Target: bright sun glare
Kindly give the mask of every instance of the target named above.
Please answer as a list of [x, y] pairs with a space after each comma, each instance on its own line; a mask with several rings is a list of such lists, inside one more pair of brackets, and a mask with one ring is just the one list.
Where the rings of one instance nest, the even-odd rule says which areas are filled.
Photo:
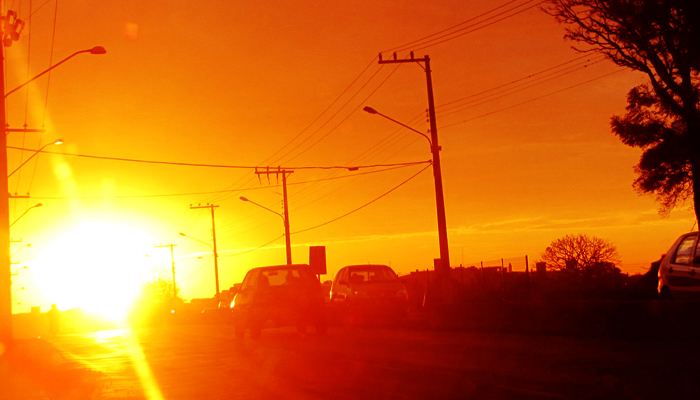
[[114, 319], [122, 318], [141, 287], [141, 283], [150, 271], [146, 254], [151, 250], [154, 243], [150, 237], [138, 229], [116, 224], [91, 222], [83, 224], [67, 232], [50, 244], [42, 253], [33, 267], [38, 287], [49, 302], [57, 304], [59, 309], [81, 308]]

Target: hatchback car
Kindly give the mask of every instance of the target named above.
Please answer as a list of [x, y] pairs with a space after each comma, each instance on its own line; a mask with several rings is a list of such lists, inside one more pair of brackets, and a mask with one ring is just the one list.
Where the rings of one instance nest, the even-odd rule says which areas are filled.
[[659, 267], [658, 278], [658, 289], [659, 297], [663, 299], [680, 298], [700, 300], [700, 241], [698, 240], [699, 232], [692, 232], [680, 236], [671, 247], [668, 252], [663, 258]]
[[332, 284], [330, 295], [331, 304], [344, 311], [368, 313], [398, 317], [405, 315], [408, 307], [408, 293], [396, 274], [388, 265], [352, 265], [342, 268], [337, 274]]
[[246, 329], [249, 329], [252, 337], [259, 337], [262, 329], [272, 323], [274, 327], [296, 325], [300, 332], [305, 332], [308, 325], [314, 325], [318, 333], [325, 333], [326, 329], [325, 312], [325, 303], [321, 285], [310, 266], [305, 264], [294, 264], [262, 267], [251, 269], [246, 275], [239, 288], [231, 304], [234, 329], [236, 337], [243, 337]]

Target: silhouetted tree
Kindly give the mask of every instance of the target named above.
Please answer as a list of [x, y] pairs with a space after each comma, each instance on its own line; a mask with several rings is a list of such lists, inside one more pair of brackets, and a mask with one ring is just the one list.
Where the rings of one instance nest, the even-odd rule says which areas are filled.
[[615, 264], [620, 262], [619, 255], [616, 248], [613, 244], [606, 240], [581, 234], [577, 235], [567, 235], [552, 242], [541, 255], [541, 259], [546, 263], [548, 267], [559, 270], [563, 270], [567, 268], [567, 262], [577, 270], [589, 275], [597, 276], [607, 272], [613, 272]]
[[700, 192], [700, 112], [699, 108], [700, 28], [700, 0], [551, 0], [545, 10], [561, 23], [568, 25], [566, 38], [587, 45], [578, 51], [589, 51], [601, 53], [618, 65], [645, 73], [650, 81], [630, 90], [626, 115], [612, 117], [611, 128], [625, 145], [642, 148], [643, 152], [635, 171], [639, 174], [633, 185], [639, 193], [654, 194], [660, 203], [660, 212], [665, 215], [692, 195], [696, 218], [700, 215], [700, 196], [694, 195]]
[[171, 309], [183, 303], [183, 300], [178, 296], [173, 298], [173, 286], [171, 280], [163, 279], [156, 279], [156, 280], [143, 283], [139, 295], [132, 305], [131, 311], [132, 321], [143, 321], [157, 316], [161, 316], [166, 313]]

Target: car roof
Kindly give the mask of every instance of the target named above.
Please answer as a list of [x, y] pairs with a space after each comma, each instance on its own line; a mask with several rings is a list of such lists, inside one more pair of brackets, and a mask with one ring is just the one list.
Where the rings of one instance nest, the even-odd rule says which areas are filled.
[[290, 265], [284, 264], [280, 265], [277, 265], [261, 267], [257, 267], [250, 270], [271, 270], [292, 269], [300, 269], [309, 268], [311, 267], [307, 264], [292, 264]]
[[361, 269], [374, 269], [387, 268], [391, 269], [389, 266], [381, 264], [358, 264], [354, 265], [349, 265], [344, 268], [351, 268], [356, 269], [354, 268]]

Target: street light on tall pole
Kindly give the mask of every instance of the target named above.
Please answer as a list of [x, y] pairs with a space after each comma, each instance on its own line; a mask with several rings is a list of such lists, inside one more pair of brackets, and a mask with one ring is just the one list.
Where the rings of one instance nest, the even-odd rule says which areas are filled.
[[285, 233], [285, 237], [286, 257], [287, 265], [292, 265], [291, 244], [290, 233], [290, 229], [288, 217], [288, 210], [285, 206], [285, 215], [282, 214], [248, 199], [242, 196], [239, 199], [246, 202], [249, 202], [255, 205], [273, 213], [281, 217], [283, 221], [284, 225]]
[[[4, 179], [0, 185], [0, 349], [13, 341], [12, 318], [12, 303], [10, 245], [9, 199], [8, 180]], [[0, 90], [3, 94], [3, 101], [0, 101], [0, 146], [0, 176], [8, 176], [7, 163], [7, 128], [5, 99], [11, 94], [80, 53], [103, 54], [107, 51], [102, 47], [76, 52], [60, 62], [52, 66], [30, 80], [9, 92], [5, 92], [5, 47], [9, 47], [13, 42], [18, 40], [20, 32], [24, 26], [24, 22], [18, 19], [15, 11], [9, 10], [0, 17], [0, 37], [2, 41], [0, 52]], [[4, 0], [0, 0], [0, 12], [4, 12], [5, 8]]]
[[30, 207], [23, 212], [16, 220], [9, 225], [11, 227], [15, 224], [25, 215], [33, 208], [42, 207], [43, 205], [42, 203], [38, 203], [31, 207]]
[[80, 54], [89, 53], [95, 55], [99, 55], [106, 54], [106, 49], [101, 46], [92, 47], [94, 48], [78, 51], [69, 56], [45, 70], [28, 81], [9, 91], [3, 96], [6, 98], [11, 94], [24, 87], [35, 80], [39, 78], [53, 69], [64, 63], [70, 59]]
[[[381, 53], [379, 56], [378, 64], [409, 63], [418, 63], [425, 71], [426, 75], [428, 102], [428, 108], [430, 128], [430, 139], [425, 134], [418, 132], [429, 141], [431, 149], [436, 203], [440, 254], [440, 259], [439, 263], [440, 269], [438, 275], [441, 282], [443, 297], [442, 299], [443, 303], [452, 303], [453, 301], [451, 288], [449, 280], [450, 276], [450, 263], [448, 239], [441, 170], [440, 153], [441, 148], [438, 143], [438, 139], [434, 100], [430, 63], [430, 59], [427, 54], [422, 58], [415, 58], [412, 51], [409, 59], [397, 59], [395, 52], [392, 59], [383, 61]], [[417, 133], [417, 131], [395, 120], [377, 112], [370, 107], [365, 107], [365, 111], [382, 116], [400, 125], [408, 128]]]
[[188, 238], [206, 245], [212, 248], [214, 258], [215, 276], [215, 282], [216, 292], [215, 296], [217, 303], [217, 308], [220, 300], [219, 289], [219, 284], [218, 261], [218, 254], [216, 248], [216, 242], [214, 238], [214, 245], [212, 245], [196, 238], [189, 236], [182, 232], [179, 232], [179, 235]]
[[20, 169], [29, 161], [34, 157], [39, 154], [42, 150], [49, 146], [54, 145], [59, 145], [63, 143], [63, 139], [58, 139], [54, 141], [46, 144], [37, 150], [14, 170], [8, 174], [8, 178], [10, 177]]

